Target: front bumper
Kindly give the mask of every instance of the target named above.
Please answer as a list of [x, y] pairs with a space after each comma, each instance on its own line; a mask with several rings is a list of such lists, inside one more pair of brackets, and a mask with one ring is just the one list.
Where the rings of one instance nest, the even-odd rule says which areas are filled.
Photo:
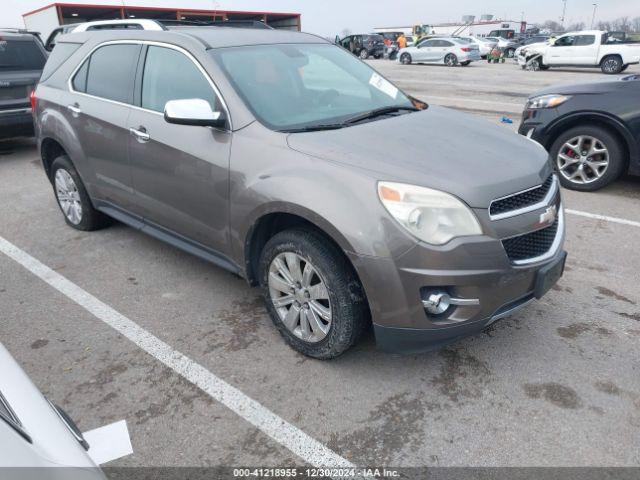
[[550, 140], [548, 127], [559, 117], [560, 113], [557, 109], [524, 109], [521, 121], [518, 131], [518, 133], [531, 139], [541, 144], [546, 148], [549, 147]]
[[25, 136], [34, 136], [34, 124], [32, 114], [30, 108], [21, 108], [19, 109], [4, 111], [0, 110], [0, 139], [6, 139]]
[[[353, 263], [360, 276], [368, 297], [377, 344], [381, 349], [392, 352], [412, 353], [434, 349], [480, 331], [497, 320], [512, 313], [544, 294], [560, 277], [566, 256], [563, 247], [565, 237], [563, 215], [559, 215], [560, 223], [553, 245], [544, 257], [532, 263], [518, 264], [510, 260], [501, 240], [520, 233], [532, 231], [547, 207], [553, 205], [561, 212], [560, 196], [558, 191], [554, 200], [540, 209], [516, 217], [492, 221], [488, 217], [483, 219], [481, 211], [476, 211], [487, 235], [454, 239], [445, 246], [435, 247], [420, 243], [398, 258], [379, 258], [352, 256]], [[442, 315], [428, 314], [423, 303], [425, 292], [433, 289], [446, 291], [453, 298], [478, 300], [469, 304], [452, 306]], [[540, 289], [541, 272], [555, 266], [556, 275]]]

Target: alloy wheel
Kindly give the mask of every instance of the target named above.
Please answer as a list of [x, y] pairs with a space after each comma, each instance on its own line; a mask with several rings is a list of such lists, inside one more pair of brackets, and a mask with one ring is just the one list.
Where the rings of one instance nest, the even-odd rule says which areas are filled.
[[453, 66], [457, 65], [458, 61], [456, 56], [452, 54], [450, 54], [445, 57], [445, 64], [450, 67]]
[[619, 62], [618, 60], [614, 58], [610, 58], [604, 62], [603, 69], [608, 73], [617, 73], [619, 70]]
[[65, 217], [74, 225], [78, 225], [82, 220], [83, 213], [80, 195], [77, 187], [71, 175], [65, 169], [59, 168], [55, 174], [55, 187], [57, 199]]
[[271, 263], [269, 268], [268, 283], [270, 299], [280, 319], [288, 330], [294, 335], [305, 342], [314, 343], [320, 342], [328, 335], [332, 322], [332, 310], [326, 283], [317, 270], [310, 261], [293, 252], [285, 252], [276, 256]]
[[592, 136], [579, 136], [571, 139], [564, 143], [560, 149], [556, 161], [558, 170], [562, 176], [571, 182], [579, 184], [588, 184], [594, 182], [602, 177], [608, 168], [610, 163], [609, 158], [609, 151], [602, 141]]

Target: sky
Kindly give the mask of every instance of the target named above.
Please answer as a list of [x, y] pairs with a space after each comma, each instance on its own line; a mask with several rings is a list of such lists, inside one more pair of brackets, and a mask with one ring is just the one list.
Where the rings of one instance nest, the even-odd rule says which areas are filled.
[[[443, 0], [266, 0], [124, 0], [126, 5], [207, 9], [218, 9], [287, 12], [297, 12], [302, 14], [302, 27], [304, 31], [331, 37], [347, 29], [354, 33], [370, 31], [373, 27], [394, 26], [407, 26], [420, 23], [431, 24], [453, 21], [458, 22], [465, 13], [471, 15], [492, 14], [500, 19], [519, 20], [523, 17], [530, 23], [558, 20], [562, 14], [563, 0]], [[567, 0], [566, 25], [581, 22], [590, 25], [593, 12], [593, 3], [598, 2], [596, 20], [612, 20], [621, 16], [640, 17], [640, 0]], [[0, 0], [0, 27], [23, 27], [22, 14], [49, 4], [56, 0]], [[61, 3], [109, 4], [122, 5], [122, 0], [60, 0]]]

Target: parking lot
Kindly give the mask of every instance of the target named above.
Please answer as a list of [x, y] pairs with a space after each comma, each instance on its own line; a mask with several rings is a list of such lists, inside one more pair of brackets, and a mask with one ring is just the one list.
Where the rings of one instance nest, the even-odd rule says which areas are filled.
[[[564, 191], [569, 259], [564, 277], [545, 298], [477, 335], [435, 352], [408, 356], [384, 354], [376, 349], [372, 334], [339, 359], [326, 362], [310, 360], [285, 346], [262, 305], [260, 293], [235, 276], [119, 223], [99, 232], [82, 233], [65, 226], [32, 141], [0, 142], [0, 339], [44, 393], [71, 414], [83, 432], [124, 418], [128, 424], [134, 453], [107, 466], [285, 466], [318, 464], [372, 466], [640, 466], [640, 254], [640, 178], [627, 177], [595, 194]], [[503, 126], [516, 130], [526, 96], [547, 85], [611, 79], [596, 70], [523, 71], [512, 63], [491, 66], [484, 62], [465, 67], [402, 66], [394, 62], [375, 60], [369, 63], [412, 95], [431, 103], [454, 107], [498, 124], [505, 115], [515, 122]], [[640, 73], [635, 65], [627, 73]]]

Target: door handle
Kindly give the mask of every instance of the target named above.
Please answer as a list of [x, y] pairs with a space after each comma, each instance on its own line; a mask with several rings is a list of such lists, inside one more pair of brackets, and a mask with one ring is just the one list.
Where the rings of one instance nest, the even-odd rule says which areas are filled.
[[79, 108], [78, 104], [73, 104], [75, 105], [68, 105], [67, 108], [70, 113], [71, 111], [72, 116], [75, 118], [77, 118], [82, 112], [83, 111]]
[[150, 139], [150, 135], [149, 135], [144, 127], [139, 127], [138, 129], [132, 128], [129, 129], [130, 134], [131, 134], [135, 137], [137, 141], [141, 143], [145, 143], [149, 141]]

